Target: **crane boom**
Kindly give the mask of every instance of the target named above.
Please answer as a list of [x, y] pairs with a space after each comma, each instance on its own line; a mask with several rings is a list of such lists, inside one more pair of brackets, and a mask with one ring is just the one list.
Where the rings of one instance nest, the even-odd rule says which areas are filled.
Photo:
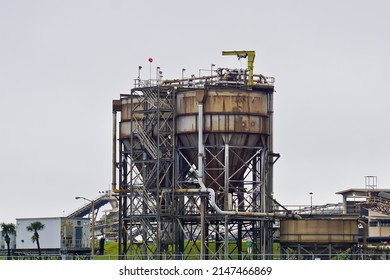
[[253, 77], [253, 72], [255, 55], [255, 51], [248, 51], [242, 50], [244, 51], [222, 51], [222, 55], [236, 55], [239, 59], [242, 58], [247, 58], [248, 67], [249, 73], [249, 85], [253, 85], [254, 84]]

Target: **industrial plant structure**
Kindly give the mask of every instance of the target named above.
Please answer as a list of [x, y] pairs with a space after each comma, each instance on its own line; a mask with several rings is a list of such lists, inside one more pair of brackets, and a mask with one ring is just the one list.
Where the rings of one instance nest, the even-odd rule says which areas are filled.
[[[273, 196], [273, 168], [280, 155], [273, 151], [273, 107], [274, 79], [260, 74], [253, 74], [254, 51], [231, 51], [221, 53], [248, 59], [248, 69], [215, 68], [212, 63], [207, 75], [184, 77], [184, 68], [181, 79], [162, 80], [159, 66], [154, 79], [141, 80], [140, 72], [130, 93], [120, 95], [119, 99], [113, 101], [112, 158], [112, 188], [96, 199], [83, 199], [89, 202], [65, 217], [46, 219], [47, 229], [44, 247], [46, 252], [64, 254], [90, 254], [95, 257], [94, 237], [102, 238], [99, 247], [103, 255], [105, 238], [118, 241], [118, 258], [123, 259], [271, 259], [275, 258], [286, 259], [345, 259], [390, 258], [390, 189], [377, 189], [375, 176], [366, 176], [366, 188], [352, 188], [339, 192], [343, 197], [343, 202], [337, 204], [315, 205], [294, 207], [280, 205]], [[32, 219], [17, 219], [16, 254], [34, 251], [25, 229]], [[111, 207], [97, 223], [96, 219], [99, 209], [109, 203]], [[87, 215], [93, 219], [81, 218]], [[91, 239], [86, 236], [90, 231]], [[274, 245], [279, 246], [274, 252]]]
[[113, 192], [119, 200], [119, 254], [126, 257], [133, 256], [150, 259], [171, 258], [178, 255], [183, 258], [218, 259], [228, 259], [235, 254], [239, 260], [243, 258], [243, 242], [247, 241], [255, 258], [265, 258], [272, 254], [273, 220], [279, 216], [286, 216], [287, 212], [274, 212], [273, 183], [273, 166], [279, 155], [273, 151], [273, 109], [274, 79], [253, 72], [254, 51], [222, 52], [223, 55], [235, 55], [248, 61], [248, 69], [211, 68], [210, 75], [162, 81], [157, 67], [156, 79], [141, 80], [140, 74], [130, 94], [122, 94], [118, 100], [113, 100]]

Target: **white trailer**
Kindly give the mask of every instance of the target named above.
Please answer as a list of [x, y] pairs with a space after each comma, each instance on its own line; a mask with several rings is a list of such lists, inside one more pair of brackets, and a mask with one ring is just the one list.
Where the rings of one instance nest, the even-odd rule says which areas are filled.
[[90, 251], [90, 218], [84, 218], [52, 217], [47, 217], [45, 218], [22, 218], [16, 219], [16, 250], [21, 252], [26, 251], [33, 252], [37, 250], [37, 244], [32, 239], [34, 232], [26, 230], [28, 226], [35, 222], [40, 222], [44, 225], [43, 229], [38, 231], [39, 237], [39, 242], [42, 252], [51, 253], [83, 253]]

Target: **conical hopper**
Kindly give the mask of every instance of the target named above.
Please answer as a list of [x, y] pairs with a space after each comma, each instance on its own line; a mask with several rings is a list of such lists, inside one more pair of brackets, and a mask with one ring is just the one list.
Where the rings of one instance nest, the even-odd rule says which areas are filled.
[[[221, 191], [225, 186], [225, 173], [228, 169], [229, 176], [231, 181], [242, 180], [246, 169], [245, 165], [255, 154], [262, 146], [262, 139], [261, 135], [251, 134], [223, 134], [205, 134], [205, 174], [207, 186], [212, 188], [216, 191]], [[181, 143], [190, 147], [196, 146], [198, 142], [198, 136], [194, 134], [185, 134], [179, 136]], [[181, 151], [188, 161], [197, 166], [198, 164], [197, 159], [198, 151], [192, 148], [184, 149]], [[225, 149], [228, 149], [228, 159], [225, 159], [226, 156]], [[228, 168], [225, 168], [226, 160]]]
[[[198, 165], [198, 106], [199, 102], [203, 103], [203, 139], [205, 150], [205, 173], [207, 186], [221, 192], [225, 185], [225, 173], [228, 169], [229, 180], [242, 180], [246, 169], [242, 166], [266, 145], [266, 139], [269, 134], [268, 115], [268, 95], [269, 89], [260, 90], [230, 89], [222, 87], [213, 87], [212, 89], [177, 92], [176, 131], [181, 152], [190, 164]], [[226, 155], [230, 158], [225, 159]]]

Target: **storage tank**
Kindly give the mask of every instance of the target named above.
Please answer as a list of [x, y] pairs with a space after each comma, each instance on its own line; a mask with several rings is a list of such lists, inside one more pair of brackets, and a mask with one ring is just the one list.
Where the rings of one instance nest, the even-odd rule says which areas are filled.
[[[229, 181], [242, 180], [245, 170], [242, 166], [262, 147], [267, 146], [266, 139], [262, 136], [268, 136], [270, 132], [269, 119], [269, 93], [273, 91], [272, 86], [265, 86], [252, 89], [221, 86], [213, 86], [202, 89], [186, 90], [178, 91], [176, 99], [176, 131], [181, 149], [188, 161], [197, 165], [198, 141], [198, 106], [199, 102], [203, 103], [203, 140], [206, 148], [205, 157], [206, 185], [220, 192], [225, 186], [226, 177], [220, 175], [224, 172], [229, 172]], [[242, 147], [234, 152], [227, 153], [220, 151], [226, 147]], [[226, 156], [230, 156], [226, 170], [221, 170]]]
[[280, 253], [282, 259], [354, 259], [358, 251], [358, 216], [351, 216], [323, 215], [321, 216], [303, 216], [301, 220], [284, 219], [280, 221]]
[[313, 244], [313, 246], [317, 244], [333, 244], [337, 243], [348, 244], [356, 244], [358, 241], [358, 219], [336, 218], [310, 218], [312, 219], [292, 220], [292, 219], [280, 221], [280, 243], [301, 244]]
[[[270, 134], [270, 95], [273, 91], [273, 86], [264, 84], [250, 89], [243, 87], [210, 86], [201, 89], [193, 88], [176, 88], [175, 117], [175, 132], [178, 138], [178, 147], [190, 164], [180, 167], [187, 170], [191, 164], [198, 165], [198, 105], [200, 101], [203, 105], [203, 132], [204, 144], [207, 150], [205, 157], [206, 183], [216, 191], [222, 191], [225, 187], [226, 177], [220, 175], [225, 172], [229, 173], [229, 181], [242, 180], [246, 169], [242, 166], [261, 149], [268, 149], [267, 138]], [[147, 134], [147, 129], [144, 124], [146, 107], [152, 105], [139, 101], [140, 97], [129, 96], [123, 95], [120, 101], [121, 105], [120, 138], [128, 150], [146, 147], [152, 157], [157, 157], [159, 152], [153, 145], [147, 145], [147, 141], [156, 142], [157, 126], [150, 128], [153, 132]], [[235, 152], [220, 152], [226, 148], [235, 148]], [[224, 165], [225, 157], [229, 157], [227, 169]], [[138, 137], [132, 137], [132, 132], [141, 135]], [[172, 125], [172, 117], [168, 121]]]

